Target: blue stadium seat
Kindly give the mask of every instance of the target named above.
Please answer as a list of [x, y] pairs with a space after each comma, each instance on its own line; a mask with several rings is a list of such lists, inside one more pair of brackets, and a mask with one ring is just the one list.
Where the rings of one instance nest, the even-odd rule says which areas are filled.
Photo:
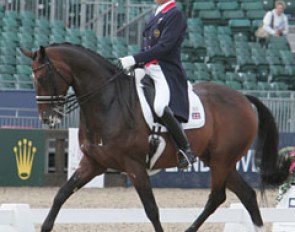
[[0, 74], [12, 74], [12, 75], [14, 74], [16, 70], [14, 65], [10, 65], [0, 64]]

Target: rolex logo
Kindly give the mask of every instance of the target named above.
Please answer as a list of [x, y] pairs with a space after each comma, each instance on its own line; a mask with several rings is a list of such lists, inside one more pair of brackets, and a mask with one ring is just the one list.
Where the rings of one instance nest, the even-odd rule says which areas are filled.
[[36, 147], [33, 146], [32, 141], [28, 140], [25, 137], [24, 139], [17, 142], [17, 146], [14, 146], [13, 151], [15, 155], [16, 159], [17, 169], [19, 178], [23, 180], [27, 180], [30, 177], [34, 158], [34, 156], [37, 150]]

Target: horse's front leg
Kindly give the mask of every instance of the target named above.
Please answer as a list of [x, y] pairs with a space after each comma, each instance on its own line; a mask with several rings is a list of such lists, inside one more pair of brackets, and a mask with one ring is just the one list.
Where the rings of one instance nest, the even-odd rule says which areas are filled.
[[159, 218], [159, 210], [155, 200], [154, 194], [153, 194], [150, 182], [150, 180], [147, 174], [145, 166], [143, 166], [137, 163], [132, 164], [132, 169], [129, 169], [128, 174], [140, 198], [145, 210], [147, 217], [149, 218], [153, 225], [156, 232], [162, 232], [164, 231], [161, 225]]
[[96, 176], [102, 174], [106, 169], [98, 165], [95, 161], [91, 159], [84, 155], [80, 163], [79, 167], [69, 180], [60, 188], [56, 195], [52, 206], [41, 228], [41, 232], [51, 232], [56, 218], [62, 206], [69, 197], [76, 191], [86, 184], [92, 179]]

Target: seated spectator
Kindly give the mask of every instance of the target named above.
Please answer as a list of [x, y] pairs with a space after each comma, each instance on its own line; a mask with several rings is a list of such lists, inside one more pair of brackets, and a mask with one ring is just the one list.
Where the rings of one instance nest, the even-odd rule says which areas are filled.
[[263, 20], [263, 29], [271, 35], [276, 36], [280, 36], [287, 35], [289, 31], [288, 19], [284, 12], [286, 6], [284, 1], [275, 1], [275, 8], [271, 11], [267, 12]]

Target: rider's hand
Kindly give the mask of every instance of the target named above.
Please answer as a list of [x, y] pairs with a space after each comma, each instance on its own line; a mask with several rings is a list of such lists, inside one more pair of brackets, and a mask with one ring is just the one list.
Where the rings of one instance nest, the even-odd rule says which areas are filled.
[[121, 63], [123, 69], [127, 71], [131, 70], [129, 69], [131, 68], [136, 64], [135, 60], [133, 56], [125, 56], [127, 57], [119, 58], [119, 59]]

